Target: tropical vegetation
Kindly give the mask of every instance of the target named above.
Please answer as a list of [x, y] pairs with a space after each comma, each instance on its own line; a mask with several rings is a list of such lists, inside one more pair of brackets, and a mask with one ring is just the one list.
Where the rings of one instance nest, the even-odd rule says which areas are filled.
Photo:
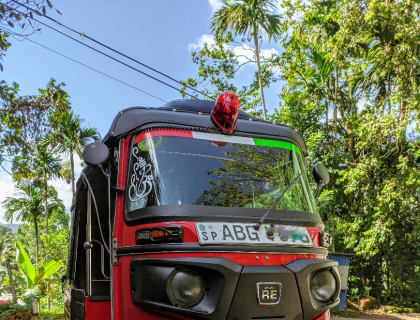
[[[248, 84], [242, 85], [243, 78], [238, 74], [244, 59], [236, 54], [238, 46], [245, 47], [250, 40], [242, 35], [255, 33], [250, 28], [253, 24], [247, 14], [271, 1], [227, 1], [225, 6], [214, 14], [212, 22], [214, 40], [192, 54], [192, 61], [199, 66], [198, 76], [184, 80], [186, 84], [203, 88], [204, 92], [215, 97], [225, 89], [237, 92], [243, 109], [260, 118], [265, 108], [262, 99], [257, 98], [257, 89], [261, 83], [265, 88], [278, 84], [278, 102], [268, 120], [293, 126], [304, 136], [311, 152], [306, 160], [309, 166], [321, 161], [330, 169], [331, 183], [322, 191], [319, 202], [320, 212], [328, 230], [334, 235], [332, 251], [353, 254], [349, 282], [349, 296], [354, 300], [370, 294], [384, 304], [415, 306], [418, 302], [420, 266], [419, 261], [420, 139], [419, 96], [420, 72], [420, 21], [420, 4], [414, 1], [340, 0], [284, 0], [276, 12], [283, 12], [270, 36], [282, 47], [281, 53], [269, 56]], [[277, 17], [271, 5], [269, 15]], [[254, 46], [256, 56], [261, 47]], [[253, 19], [261, 17], [254, 14]]]
[[213, 14], [211, 26], [212, 31], [217, 38], [221, 38], [226, 32], [231, 31], [236, 36], [240, 36], [252, 39], [253, 45], [252, 51], [254, 55], [257, 68], [258, 81], [263, 119], [267, 121], [267, 114], [264, 97], [263, 88], [263, 80], [261, 71], [260, 52], [260, 40], [265, 32], [269, 39], [277, 40], [280, 36], [280, 15], [273, 13], [276, 9], [273, 0], [243, 0], [242, 1], [230, 2]]
[[[411, 0], [285, 0], [280, 2], [267, 0], [228, 1], [213, 15], [210, 24], [214, 40], [192, 53], [192, 62], [197, 65], [198, 74], [184, 81], [186, 85], [195, 86], [214, 98], [221, 92], [227, 90], [236, 92], [241, 102], [241, 108], [258, 118], [293, 126], [304, 136], [311, 154], [305, 159], [308, 168], [321, 161], [330, 169], [331, 181], [322, 191], [318, 204], [326, 229], [335, 237], [331, 251], [352, 254], [348, 296], [355, 300], [370, 294], [382, 303], [411, 307], [418, 305], [420, 268], [419, 221], [420, 177], [420, 37], [420, 2]], [[71, 184], [68, 188], [75, 192], [75, 164], [86, 144], [100, 138], [96, 128], [82, 127], [82, 119], [72, 111], [70, 99], [64, 84], [53, 79], [35, 95], [20, 95], [19, 84], [0, 81], [0, 171], [9, 173], [15, 184], [17, 194], [1, 203], [7, 221], [22, 223], [16, 234], [0, 227], [0, 293], [12, 294], [14, 302], [28, 297], [39, 298], [42, 306], [47, 307], [45, 296], [51, 297], [51, 310], [61, 310], [62, 295], [57, 276], [65, 270], [69, 232], [69, 216], [51, 181], [61, 178]], [[16, 1], [0, 0], [0, 64], [10, 45], [3, 27], [24, 29], [30, 18], [30, 12], [16, 13]], [[267, 106], [263, 92], [269, 88], [277, 88], [276, 105]], [[245, 85], [240, 75], [245, 65], [256, 65], [251, 78]], [[35, 0], [28, 3], [41, 12], [52, 8], [50, 1]], [[278, 54], [262, 55], [262, 47], [275, 44], [282, 48]], [[37, 32], [37, 26], [31, 26], [31, 32]], [[237, 54], [250, 51], [251, 55]]]
[[[51, 181], [61, 179], [71, 184], [68, 188], [74, 192], [75, 170], [75, 162], [80, 160], [82, 151], [85, 145], [100, 138], [96, 128], [83, 128], [83, 119], [71, 110], [70, 97], [64, 89], [65, 84], [52, 80], [35, 95], [21, 95], [19, 85], [15, 83], [10, 84], [0, 80], [0, 167], [2, 172], [10, 175], [15, 184], [15, 194], [0, 203], [5, 213], [1, 218], [10, 223], [19, 223], [20, 227], [14, 234], [8, 228], [0, 227], [0, 295], [11, 295], [14, 303], [25, 303], [30, 305], [30, 299], [34, 298], [40, 301], [41, 309], [48, 309], [52, 312], [62, 313], [62, 298], [60, 276], [65, 273], [69, 235], [69, 215]], [[7, 40], [11, 30], [28, 35], [38, 32], [39, 26], [31, 23], [31, 11], [19, 5], [14, 1], [0, 1], [0, 62], [10, 45]], [[33, 1], [27, 5], [43, 13], [53, 8], [50, 1]], [[3, 26], [7, 27], [9, 31], [5, 32]], [[18, 15], [17, 10], [23, 13]], [[4, 313], [5, 317], [10, 310]]]

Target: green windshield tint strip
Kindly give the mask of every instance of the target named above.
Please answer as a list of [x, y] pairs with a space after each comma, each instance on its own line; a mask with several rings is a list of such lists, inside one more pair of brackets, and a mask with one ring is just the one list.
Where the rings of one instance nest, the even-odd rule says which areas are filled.
[[282, 141], [272, 140], [263, 139], [253, 138], [255, 145], [268, 147], [281, 148], [290, 150], [295, 152], [301, 155], [301, 152], [297, 146], [291, 143]]

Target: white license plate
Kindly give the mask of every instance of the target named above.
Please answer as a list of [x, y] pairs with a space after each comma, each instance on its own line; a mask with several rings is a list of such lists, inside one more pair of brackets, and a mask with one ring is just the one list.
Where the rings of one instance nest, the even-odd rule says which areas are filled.
[[283, 225], [275, 225], [263, 224], [257, 232], [254, 228], [255, 223], [238, 223], [216, 222], [197, 222], [195, 225], [199, 241], [201, 245], [222, 244], [239, 245], [243, 244], [248, 245], [274, 245], [297, 246], [314, 247], [306, 227]]

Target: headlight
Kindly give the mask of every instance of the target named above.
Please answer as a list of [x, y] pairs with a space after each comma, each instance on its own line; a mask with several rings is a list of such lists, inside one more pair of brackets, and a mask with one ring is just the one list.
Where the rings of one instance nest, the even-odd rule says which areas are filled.
[[191, 307], [199, 303], [202, 299], [204, 295], [205, 288], [204, 287], [204, 283], [200, 275], [194, 271], [185, 269], [181, 270], [176, 269], [172, 272], [167, 281], [167, 293], [170, 300], [173, 305], [177, 307]]
[[310, 288], [311, 292], [315, 299], [321, 302], [326, 302], [331, 299], [332, 299], [336, 292], [337, 286], [337, 282], [335, 277], [331, 271], [323, 269], [324, 270], [317, 272], [313, 277], [310, 284]]

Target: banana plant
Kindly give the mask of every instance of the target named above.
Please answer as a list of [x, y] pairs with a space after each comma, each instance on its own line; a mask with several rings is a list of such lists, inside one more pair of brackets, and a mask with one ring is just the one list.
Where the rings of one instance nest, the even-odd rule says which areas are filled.
[[17, 254], [17, 261], [16, 261], [24, 275], [26, 289], [23, 295], [24, 302], [30, 302], [31, 298], [39, 299], [41, 295], [41, 290], [40, 292], [39, 286], [45, 281], [60, 268], [63, 264], [54, 260], [51, 260], [45, 263], [37, 269], [35, 269], [27, 254], [20, 241], [16, 242]]

